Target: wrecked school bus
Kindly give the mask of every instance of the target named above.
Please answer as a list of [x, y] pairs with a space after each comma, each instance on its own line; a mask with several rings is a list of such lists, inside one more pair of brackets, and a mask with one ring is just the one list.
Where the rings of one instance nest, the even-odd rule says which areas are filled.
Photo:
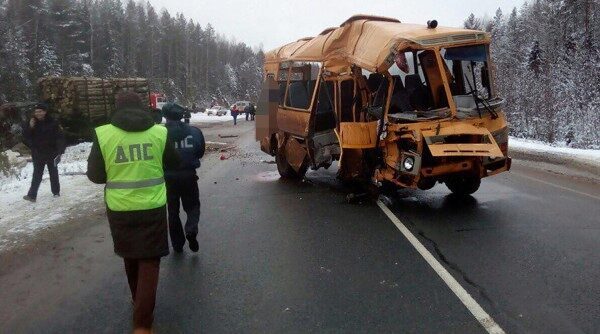
[[359, 15], [351, 17], [339, 27], [326, 29], [316, 37], [301, 39], [266, 53], [264, 67], [265, 79], [257, 110], [256, 137], [263, 151], [275, 157], [280, 176], [287, 178], [302, 178], [308, 169], [328, 168], [335, 160], [339, 161], [338, 177], [344, 180], [367, 180], [376, 186], [430, 189], [438, 182], [445, 183], [452, 192], [459, 194], [472, 194], [479, 188], [481, 179], [510, 169], [511, 160], [508, 156], [508, 129], [505, 115], [502, 109], [504, 102], [496, 93], [491, 73], [492, 67], [489, 51], [490, 38], [485, 32], [441, 27], [433, 20], [424, 25], [404, 24], [392, 18]]

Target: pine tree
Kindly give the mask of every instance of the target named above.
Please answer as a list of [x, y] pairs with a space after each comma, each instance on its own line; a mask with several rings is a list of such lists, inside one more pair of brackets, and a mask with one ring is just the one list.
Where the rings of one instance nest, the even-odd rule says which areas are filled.
[[0, 72], [2, 75], [0, 82], [0, 90], [2, 91], [3, 99], [13, 101], [26, 99], [29, 97], [28, 90], [31, 85], [29, 79], [29, 71], [27, 57], [27, 52], [28, 46], [21, 29], [9, 27], [4, 34], [4, 39], [0, 53]]
[[464, 23], [464, 28], [468, 29], [477, 30], [481, 30], [482, 25], [481, 24], [481, 20], [475, 17], [475, 16], [472, 12]]
[[37, 60], [37, 66], [40, 76], [60, 76], [62, 73], [62, 69], [60, 65], [58, 57], [52, 45], [45, 41], [41, 41], [39, 46], [40, 50], [39, 57]]
[[119, 76], [134, 76], [149, 77], [152, 89], [168, 94], [170, 99], [176, 99], [185, 104], [204, 104], [218, 98], [221, 103], [238, 99], [256, 99], [262, 78], [262, 52], [253, 50], [247, 46], [219, 35], [209, 23], [204, 29], [197, 23], [180, 14], [172, 15], [167, 11], [157, 14], [154, 8], [148, 3], [143, 4], [134, 0], [128, 0], [124, 3], [120, 0], [0, 0], [0, 101], [35, 98], [34, 82], [42, 75], [79, 75], [104, 77]]

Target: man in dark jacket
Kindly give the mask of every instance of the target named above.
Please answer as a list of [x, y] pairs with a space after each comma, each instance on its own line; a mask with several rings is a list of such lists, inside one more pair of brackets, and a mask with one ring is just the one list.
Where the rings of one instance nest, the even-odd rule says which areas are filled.
[[[167, 120], [166, 124], [169, 140], [173, 142], [181, 158], [182, 162], [178, 168], [170, 168], [165, 170], [167, 193], [169, 229], [173, 249], [177, 252], [182, 252], [185, 241], [187, 239], [191, 250], [196, 253], [199, 248], [197, 240], [200, 205], [196, 171], [200, 166], [200, 160], [203, 156], [205, 151], [205, 140], [202, 131], [181, 121], [185, 113], [185, 109], [177, 104], [170, 103], [163, 106], [163, 114]], [[185, 224], [185, 237], [180, 218], [180, 200], [188, 219]]]
[[255, 119], [256, 110], [256, 106], [254, 104], [250, 103], [250, 111], [251, 121], [254, 121]]
[[244, 109], [245, 116], [245, 120], [248, 121], [249, 119], [251, 108], [250, 104], [248, 104]]
[[37, 195], [42, 179], [45, 166], [47, 166], [50, 177], [51, 189], [52, 193], [57, 198], [60, 194], [60, 186], [57, 166], [60, 155], [65, 151], [65, 140], [63, 132], [58, 122], [51, 117], [48, 113], [48, 106], [43, 103], [37, 103], [33, 116], [28, 123], [23, 125], [23, 134], [24, 142], [31, 150], [34, 170], [31, 185], [28, 194], [22, 198], [32, 202], [36, 201]]
[[116, 111], [111, 118], [111, 123], [95, 129], [95, 135], [88, 162], [87, 176], [93, 183], [106, 184], [104, 193], [109, 224], [116, 254], [124, 259], [125, 268], [134, 306], [133, 317], [134, 333], [150, 333], [152, 325], [160, 262], [160, 258], [169, 254], [166, 209], [166, 188], [164, 180], [164, 169], [176, 168], [180, 163], [180, 159], [172, 144], [168, 142], [166, 128], [155, 124], [149, 112], [145, 110], [140, 97], [134, 93], [122, 93], [116, 97]]

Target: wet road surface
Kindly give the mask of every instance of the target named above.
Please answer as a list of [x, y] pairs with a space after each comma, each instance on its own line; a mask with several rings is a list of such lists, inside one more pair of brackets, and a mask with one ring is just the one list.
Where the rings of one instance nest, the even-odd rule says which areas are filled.
[[[237, 129], [214, 125], [204, 130], [211, 141], [236, 142], [239, 148], [207, 156], [199, 172], [202, 209], [198, 253], [171, 254], [162, 261], [154, 331], [158, 333], [294, 333], [321, 332], [486, 333], [483, 327], [375, 203], [346, 204], [344, 189], [335, 181], [335, 170], [310, 172], [304, 182], [280, 181], [271, 157], [258, 152], [251, 123], [241, 122]], [[442, 184], [429, 191], [402, 191], [389, 209], [403, 223], [501, 328], [510, 333], [545, 332], [593, 333], [600, 331], [599, 243], [600, 187], [596, 184], [547, 172], [515, 162], [512, 172], [484, 180], [481, 188], [472, 198], [456, 199]], [[127, 333], [130, 329], [131, 304], [122, 263], [112, 252], [112, 243], [103, 211], [90, 212], [86, 219], [68, 224], [24, 249], [0, 256], [0, 333]], [[237, 134], [241, 137], [220, 138], [216, 135]]]

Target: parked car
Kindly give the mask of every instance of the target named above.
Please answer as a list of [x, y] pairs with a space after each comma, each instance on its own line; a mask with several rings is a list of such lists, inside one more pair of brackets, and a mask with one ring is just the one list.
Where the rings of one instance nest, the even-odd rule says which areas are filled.
[[216, 105], [210, 108], [207, 108], [206, 111], [207, 115], [211, 115], [222, 116], [227, 115], [227, 114], [229, 110], [226, 108], [225, 107]]
[[249, 101], [238, 101], [233, 105], [232, 105], [230, 109], [234, 107], [232, 106], [236, 106], [238, 111], [241, 113], [243, 113], [245, 109], [251, 102]]

